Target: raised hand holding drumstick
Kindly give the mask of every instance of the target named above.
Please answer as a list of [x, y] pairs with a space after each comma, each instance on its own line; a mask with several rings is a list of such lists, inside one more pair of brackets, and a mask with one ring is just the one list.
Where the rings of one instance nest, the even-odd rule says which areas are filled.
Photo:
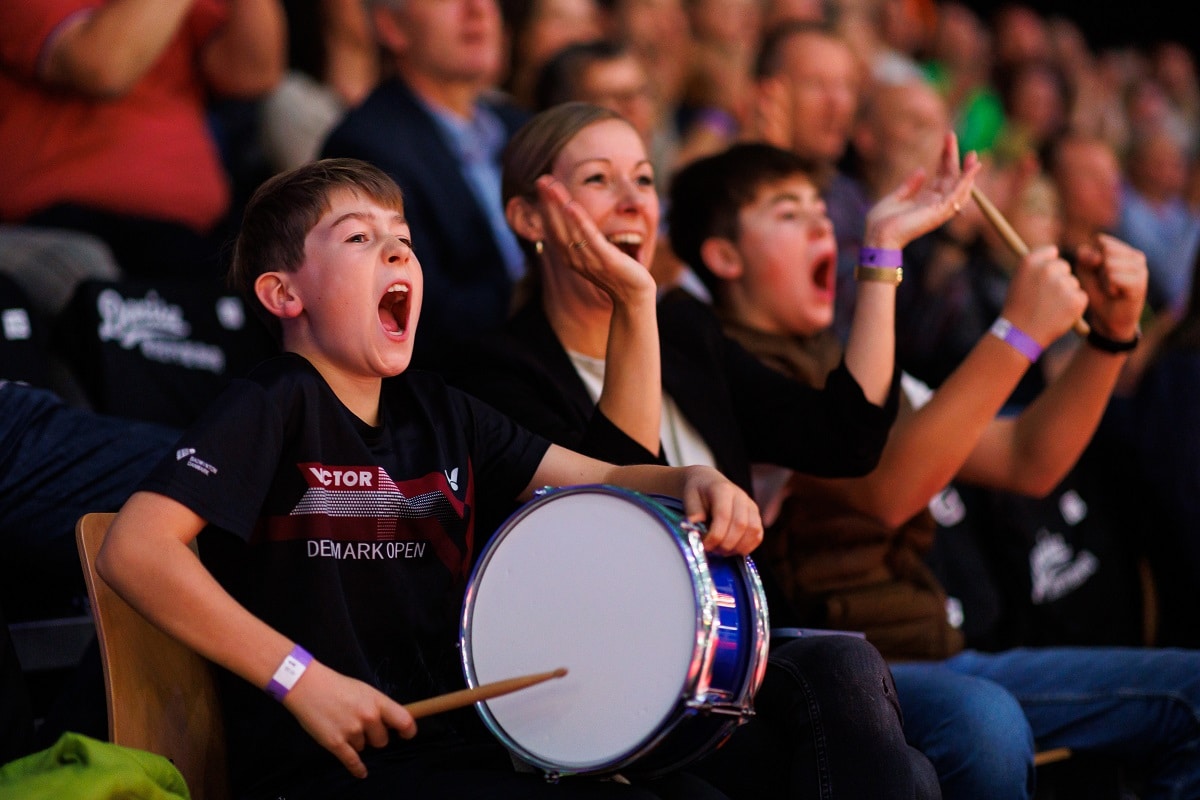
[[1025, 253], [1013, 272], [1001, 316], [1019, 331], [1024, 332], [1041, 348], [1046, 347], [1068, 331], [1087, 307], [1088, 297], [1067, 262], [1060, 257], [1056, 247], [1046, 246]]
[[[1018, 257], [1023, 259], [1029, 254], [1030, 250], [1026, 243], [994, 204], [976, 187], [972, 187], [971, 195], [985, 217], [993, 226], [1001, 237], [1009, 247]], [[1087, 322], [1080, 317], [1074, 321], [1073, 329], [1079, 336], [1087, 336], [1089, 329]]]

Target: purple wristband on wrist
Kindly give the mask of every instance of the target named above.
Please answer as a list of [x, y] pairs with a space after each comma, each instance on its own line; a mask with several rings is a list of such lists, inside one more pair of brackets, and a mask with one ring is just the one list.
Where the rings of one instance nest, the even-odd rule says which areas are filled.
[[1015, 326], [1003, 316], [997, 318], [991, 327], [989, 332], [1018, 351], [1032, 362], [1036, 362], [1042, 353], [1043, 348], [1027, 334]]
[[901, 250], [884, 248], [861, 247], [859, 257], [859, 264], [868, 267], [901, 267], [903, 262]]
[[281, 703], [286, 696], [312, 661], [312, 656], [297, 643], [290, 653], [286, 656], [265, 688], [266, 692]]

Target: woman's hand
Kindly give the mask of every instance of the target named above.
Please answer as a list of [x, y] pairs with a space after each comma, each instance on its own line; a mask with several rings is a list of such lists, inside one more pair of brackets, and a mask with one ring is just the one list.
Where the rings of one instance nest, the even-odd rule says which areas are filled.
[[565, 186], [551, 175], [543, 175], [536, 182], [540, 207], [546, 221], [546, 246], [551, 257], [586, 278], [609, 296], [615, 304], [626, 304], [636, 301], [654, 302], [657, 288], [648, 268], [607, 240], [584, 209], [572, 199]]
[[404, 707], [373, 687], [335, 671], [314, 660], [284, 699], [283, 703], [315, 741], [335, 755], [354, 777], [365, 778], [368, 770], [358, 754], [368, 746], [383, 748], [389, 740], [389, 729], [394, 729], [405, 739], [413, 738], [417, 731], [415, 720]]
[[923, 170], [917, 170], [898, 188], [880, 200], [867, 215], [864, 242], [865, 246], [893, 249], [901, 249], [914, 239], [939, 227], [950, 219], [967, 204], [974, 179], [980, 168], [979, 160], [974, 152], [968, 153], [960, 170], [958, 163], [957, 139], [953, 133], [947, 133], [938, 172], [930, 179]]
[[721, 555], [748, 555], [761, 543], [763, 536], [762, 520], [757, 505], [746, 493], [716, 470], [708, 467], [688, 467], [682, 501], [690, 522], [707, 522], [707, 534], [704, 539], [705, 550]]

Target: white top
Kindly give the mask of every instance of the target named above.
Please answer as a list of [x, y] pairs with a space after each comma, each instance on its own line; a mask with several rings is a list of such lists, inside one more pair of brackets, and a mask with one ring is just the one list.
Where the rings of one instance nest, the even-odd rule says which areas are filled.
[[[700, 435], [679, 410], [672, 398], [664, 391], [662, 399], [660, 430], [660, 440], [667, 463], [673, 466], [683, 466], [702, 465], [715, 467], [715, 460], [710, 450]], [[593, 402], [597, 403], [603, 387], [606, 361], [568, 351], [569, 356], [578, 374], [584, 383]]]

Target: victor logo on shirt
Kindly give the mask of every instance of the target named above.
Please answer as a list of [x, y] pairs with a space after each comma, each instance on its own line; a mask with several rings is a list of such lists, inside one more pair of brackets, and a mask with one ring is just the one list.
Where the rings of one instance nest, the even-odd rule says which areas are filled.
[[310, 466], [309, 469], [312, 476], [318, 484], [326, 488], [358, 488], [369, 489], [375, 487], [375, 476], [372, 470], [366, 469], [330, 469], [317, 466]]
[[431, 553], [454, 570], [460, 569], [464, 550], [453, 543], [448, 531], [465, 531], [467, 505], [456, 497], [448, 477], [441, 469], [402, 483], [395, 482], [384, 468], [374, 465], [335, 465], [309, 462], [296, 464], [306, 489], [286, 516], [273, 517], [268, 526], [267, 538], [273, 541], [305, 540], [305, 554], [310, 558], [343, 560], [422, 559]]

